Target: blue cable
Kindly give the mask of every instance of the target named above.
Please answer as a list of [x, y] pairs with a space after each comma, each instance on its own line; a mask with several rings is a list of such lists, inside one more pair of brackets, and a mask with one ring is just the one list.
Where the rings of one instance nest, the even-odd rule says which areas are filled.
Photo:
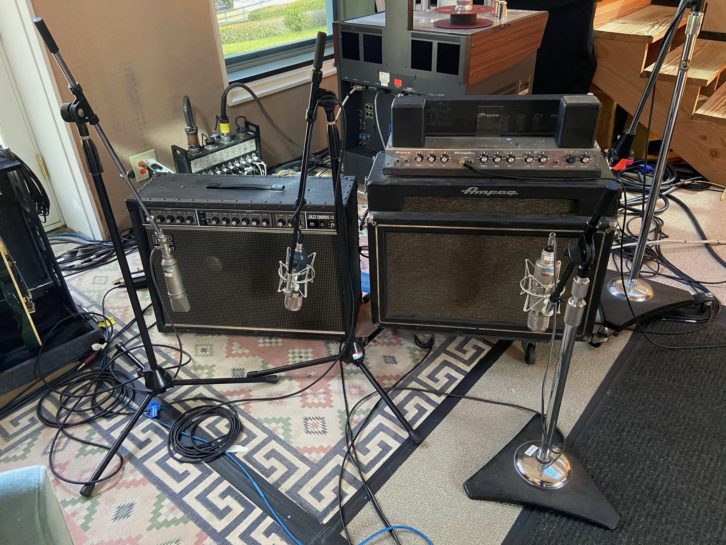
[[[273, 517], [280, 526], [296, 545], [304, 545], [287, 527], [272, 506], [264, 493], [256, 481], [244, 465], [238, 459], [228, 452], [223, 454], [236, 465], [245, 475], [251, 483]], [[433, 545], [433, 541], [422, 532], [414, 527], [403, 525], [394, 525], [380, 529], [361, 541], [358, 545], [365, 545], [369, 543], [374, 539], [384, 533], [394, 530], [400, 530], [414, 533], [427, 543], [427, 545]], [[155, 417], [149, 417], [167, 429], [171, 429], [171, 426]], [[183, 432], [184, 435], [203, 442], [207, 442], [205, 439]], [[154, 412], [158, 415], [158, 410]]]
[[400, 530], [410, 532], [415, 534], [423, 540], [429, 545], [433, 545], [433, 541], [424, 534], [424, 533], [417, 529], [410, 526], [402, 525], [392, 525], [392, 526], [380, 529], [363, 540], [357, 545], [365, 545], [369, 543], [374, 539], [384, 533], [394, 530]]
[[226, 451], [225, 454], [233, 463], [239, 467], [251, 483], [259, 495], [274, 518], [285, 532], [293, 541], [297, 545], [303, 545], [301, 541], [290, 531], [270, 504], [266, 496], [250, 473], [240, 461], [235, 457]]
[[[274, 510], [266, 496], [258, 484], [242, 463], [229, 453], [225, 452], [224, 454], [238, 467], [239, 467], [251, 483], [267, 507], [269, 511], [280, 526], [296, 545], [304, 545], [287, 527], [275, 510]], [[207, 442], [205, 439], [183, 432], [183, 434], [196, 440], [203, 442]], [[156, 418], [152, 418], [158, 423], [167, 429], [171, 429], [171, 426]]]

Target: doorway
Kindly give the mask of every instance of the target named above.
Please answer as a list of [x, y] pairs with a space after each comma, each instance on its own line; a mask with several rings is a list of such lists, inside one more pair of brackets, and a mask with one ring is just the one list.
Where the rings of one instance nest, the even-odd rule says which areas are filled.
[[29, 122], [28, 117], [15, 81], [3, 46], [0, 41], [0, 144], [9, 148], [28, 165], [40, 180], [48, 195], [50, 202], [50, 212], [44, 224], [45, 230], [49, 231], [64, 226], [65, 222], [59, 205], [48, 177], [47, 171]]

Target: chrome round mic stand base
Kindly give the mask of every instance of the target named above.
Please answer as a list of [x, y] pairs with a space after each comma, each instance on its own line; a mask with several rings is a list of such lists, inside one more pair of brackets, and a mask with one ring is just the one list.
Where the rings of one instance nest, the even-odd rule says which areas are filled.
[[607, 289], [610, 294], [615, 297], [623, 300], [627, 299], [633, 302], [643, 302], [652, 299], [655, 293], [653, 287], [647, 282], [639, 277], [630, 281], [617, 278], [607, 284]]
[[517, 472], [522, 479], [529, 484], [537, 488], [554, 490], [559, 489], [566, 485], [572, 471], [572, 464], [564, 452], [550, 456], [548, 460], [541, 461], [539, 456], [541, 441], [529, 441], [522, 444], [515, 453], [514, 463]]

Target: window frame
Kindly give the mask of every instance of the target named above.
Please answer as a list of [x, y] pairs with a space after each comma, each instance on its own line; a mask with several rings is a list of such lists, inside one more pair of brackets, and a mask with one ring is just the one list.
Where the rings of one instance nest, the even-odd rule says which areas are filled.
[[[315, 39], [313, 38], [276, 46], [254, 52], [227, 56], [223, 57], [229, 82], [250, 82], [311, 64], [313, 59]], [[326, 31], [328, 36], [325, 54], [326, 59], [332, 58], [333, 41], [332, 36], [332, 25], [339, 13], [338, 0], [325, 0], [327, 26]], [[219, 27], [215, 25], [215, 31], [219, 34]]]

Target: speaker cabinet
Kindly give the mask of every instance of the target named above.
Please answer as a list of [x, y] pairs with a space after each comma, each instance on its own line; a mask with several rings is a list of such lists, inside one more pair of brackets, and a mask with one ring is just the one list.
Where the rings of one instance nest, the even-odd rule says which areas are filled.
[[[434, 219], [423, 216], [399, 215], [395, 214], [376, 214], [369, 226], [369, 239], [373, 300], [372, 311], [374, 322], [386, 326], [483, 334], [506, 338], [547, 339], [551, 333], [537, 333], [527, 330], [527, 313], [523, 311], [524, 297], [520, 293], [519, 281], [524, 275], [525, 259], [537, 260], [551, 232], [557, 235], [557, 253], [564, 266], [568, 263], [564, 253], [567, 244], [578, 239], [583, 225], [581, 218], [531, 219], [524, 221], [495, 221], [484, 219], [473, 222], [460, 218]], [[591, 335], [612, 236], [609, 228], [604, 227], [596, 235], [596, 264], [591, 270], [591, 286], [587, 299], [588, 305], [580, 336]]]

